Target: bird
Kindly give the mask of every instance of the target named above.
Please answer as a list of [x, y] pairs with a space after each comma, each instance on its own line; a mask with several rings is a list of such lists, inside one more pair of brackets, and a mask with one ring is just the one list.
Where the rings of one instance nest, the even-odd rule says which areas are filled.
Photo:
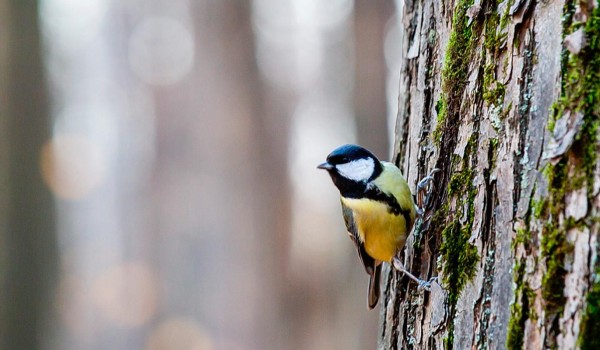
[[[340, 193], [342, 212], [348, 234], [356, 248], [360, 259], [369, 278], [367, 305], [370, 310], [377, 305], [380, 294], [380, 281], [382, 262], [387, 262], [418, 283], [420, 288], [428, 290], [430, 283], [417, 278], [404, 268], [400, 260], [395, 256], [403, 248], [417, 216], [422, 212], [416, 205], [411, 191], [399, 168], [390, 162], [381, 161], [370, 151], [358, 145], [348, 144], [334, 149], [327, 157], [325, 162], [317, 166], [318, 169], [326, 170]], [[427, 186], [433, 175], [420, 182], [418, 186]]]

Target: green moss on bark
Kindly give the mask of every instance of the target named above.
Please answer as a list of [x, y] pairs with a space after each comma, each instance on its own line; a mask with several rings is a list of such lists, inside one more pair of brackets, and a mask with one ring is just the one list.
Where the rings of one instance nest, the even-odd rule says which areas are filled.
[[[565, 270], [564, 265], [565, 257], [571, 253], [572, 248], [566, 241], [566, 233], [569, 228], [584, 226], [584, 222], [576, 222], [571, 218], [565, 218], [564, 222], [559, 224], [558, 218], [564, 211], [565, 194], [587, 186], [588, 201], [592, 201], [591, 195], [594, 184], [594, 172], [598, 158], [598, 129], [600, 125], [600, 8], [590, 9], [586, 22], [575, 21], [574, 15], [576, 6], [587, 6], [585, 2], [566, 1], [564, 10], [563, 23], [563, 36], [582, 30], [585, 35], [585, 44], [580, 52], [574, 53], [564, 49], [561, 58], [561, 95], [554, 105], [548, 128], [553, 132], [556, 121], [566, 115], [575, 113], [583, 115], [583, 124], [568, 154], [555, 166], [547, 166], [544, 173], [549, 182], [549, 198], [541, 216], [546, 219], [542, 240], [542, 252], [547, 270], [542, 282], [542, 295], [545, 301], [545, 309], [548, 318], [563, 311], [565, 299], [563, 295]], [[599, 311], [600, 288], [596, 282], [591, 288], [587, 296], [588, 303], [580, 327], [580, 345], [582, 349], [595, 349], [600, 347], [597, 335], [600, 330], [600, 320]]]
[[475, 246], [469, 244], [470, 231], [468, 226], [463, 227], [457, 220], [449, 224], [443, 231], [444, 240], [440, 249], [444, 260], [444, 283], [447, 285], [449, 293], [449, 303], [456, 304], [460, 294], [466, 283], [472, 279], [477, 269], [477, 264], [479, 261], [479, 255]]
[[541, 253], [542, 258], [546, 265], [546, 272], [543, 277], [542, 282], [542, 296], [545, 302], [544, 306], [547, 316], [555, 315], [561, 312], [564, 308], [565, 298], [563, 294], [564, 286], [564, 277], [566, 273], [564, 265], [566, 254], [570, 251], [570, 247], [567, 243], [566, 238], [566, 230], [564, 226], [559, 226], [558, 221], [558, 216], [564, 209], [564, 199], [567, 188], [568, 180], [568, 165], [566, 159], [562, 159], [556, 166], [548, 165], [544, 172], [548, 181], [549, 189], [549, 195], [548, 202], [549, 210], [545, 219], [546, 221], [542, 232]]
[[490, 105], [502, 106], [505, 95], [505, 87], [503, 83], [497, 79], [496, 74], [498, 60], [500, 56], [500, 52], [506, 43], [507, 37], [506, 29], [508, 25], [509, 12], [508, 11], [513, 1], [509, 1], [502, 16], [498, 13], [498, 0], [490, 0], [485, 3], [487, 10], [486, 18], [484, 24], [484, 42], [485, 54], [483, 58], [485, 63], [483, 74], [483, 99]]
[[[594, 281], [594, 282], [588, 293], [586, 300], [587, 306], [583, 317], [581, 323], [579, 343], [581, 350], [593, 350], [600, 349], [600, 337], [598, 336], [600, 333], [600, 281]], [[594, 273], [597, 277], [600, 272], [598, 270]]]
[[[456, 304], [464, 287], [475, 275], [480, 258], [477, 248], [470, 243], [474, 218], [474, 203], [477, 193], [477, 189], [473, 184], [475, 175], [476, 161], [475, 155], [477, 149], [478, 133], [474, 132], [466, 145], [463, 158], [456, 157], [452, 163], [452, 169], [461, 169], [455, 171], [448, 184], [447, 190], [449, 201], [455, 200], [455, 212], [449, 213], [448, 205], [443, 206], [437, 219], [445, 223], [445, 227], [442, 233], [442, 242], [440, 247], [443, 275], [443, 282], [447, 290], [450, 307], [450, 314], [454, 315], [456, 311]], [[446, 344], [447, 348], [452, 349], [454, 334], [454, 323], [450, 322]], [[446, 222], [448, 217], [452, 217], [450, 222]]]
[[553, 112], [548, 128], [553, 132], [555, 121], [567, 113], [583, 113], [583, 125], [580, 132], [577, 136], [573, 148], [578, 150], [583, 156], [583, 167], [586, 177], [585, 182], [590, 190], [593, 185], [593, 174], [598, 155], [598, 129], [600, 125], [600, 7], [593, 10], [585, 23], [573, 21], [573, 14], [575, 10], [574, 2], [570, 1], [565, 4], [564, 26], [563, 31], [565, 36], [579, 30], [583, 30], [586, 40], [586, 44], [579, 53], [572, 53], [564, 49], [562, 55], [562, 66], [561, 95], [559, 99], [553, 106]]
[[459, 120], [463, 93], [468, 81], [469, 65], [472, 55], [474, 39], [472, 26], [469, 23], [469, 19], [467, 13], [469, 7], [473, 4], [473, 0], [459, 0], [455, 8], [452, 23], [452, 27], [446, 51], [442, 72], [442, 91], [440, 99], [437, 104], [437, 123], [432, 135], [434, 141], [439, 145], [443, 133], [449, 121], [452, 122]]
[[[533, 317], [533, 311], [529, 306], [533, 304], [535, 297], [534, 293], [525, 278], [525, 272], [526, 260], [523, 256], [515, 262], [515, 266], [513, 270], [513, 277], [515, 288], [514, 300], [511, 305], [511, 316], [509, 321], [506, 348], [512, 350], [519, 350], [523, 348], [526, 321]], [[535, 217], [537, 206], [533, 198], [530, 201], [528, 210], [524, 218], [524, 227], [518, 228], [516, 234], [515, 238], [512, 243], [512, 250], [516, 252], [516, 248], [520, 246], [526, 251], [531, 251], [533, 244], [533, 233], [531, 227], [531, 219]]]
[[542, 296], [545, 301], [545, 309], [548, 315], [554, 315], [563, 312], [566, 300], [564, 296], [564, 291], [565, 283], [564, 278], [566, 274], [566, 270], [564, 265], [565, 257], [572, 249], [566, 242], [566, 231], [562, 228], [557, 228], [551, 222], [545, 226], [542, 241], [542, 257], [544, 257], [546, 262], [546, 272], [542, 279]]
[[515, 278], [514, 280], [516, 285], [515, 296], [515, 300], [511, 306], [511, 316], [508, 328], [507, 344], [507, 349], [512, 350], [521, 350], [523, 347], [526, 321], [531, 317], [531, 313], [530, 306], [534, 298], [534, 294], [528, 283], [523, 281], [525, 268], [525, 264], [522, 260], [515, 268]]

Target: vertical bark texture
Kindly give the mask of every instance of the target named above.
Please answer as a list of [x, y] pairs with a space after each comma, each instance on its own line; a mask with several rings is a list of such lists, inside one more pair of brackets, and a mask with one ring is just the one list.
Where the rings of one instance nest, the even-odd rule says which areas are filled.
[[412, 184], [435, 168], [439, 168], [424, 219], [417, 222], [415, 230], [403, 253], [406, 265], [423, 278], [438, 276], [442, 287], [435, 285], [431, 293], [423, 293], [396, 272], [388, 273], [384, 288], [379, 347], [387, 349], [484, 349], [599, 348], [597, 333], [600, 328], [598, 260], [600, 169], [598, 165], [600, 104], [600, 11], [597, 1], [458, 0], [449, 2], [425, 1], [405, 1], [403, 17], [403, 52], [396, 140], [396, 161]]

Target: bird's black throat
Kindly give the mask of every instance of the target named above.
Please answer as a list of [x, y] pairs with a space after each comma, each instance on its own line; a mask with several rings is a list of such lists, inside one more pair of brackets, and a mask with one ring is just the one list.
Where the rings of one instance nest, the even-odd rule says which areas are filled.
[[[384, 203], [388, 206], [389, 212], [395, 215], [399, 215], [401, 214], [407, 219], [407, 223], [410, 222], [410, 211], [402, 209], [395, 197], [380, 190], [377, 186], [370, 184], [370, 182], [359, 182], [350, 180], [338, 174], [334, 171], [330, 171], [331, 177], [335, 185], [339, 189], [341, 196], [346, 198], [359, 199], [368, 199]], [[373, 179], [377, 179], [376, 175]], [[378, 175], [382, 172], [380, 171], [377, 175]]]

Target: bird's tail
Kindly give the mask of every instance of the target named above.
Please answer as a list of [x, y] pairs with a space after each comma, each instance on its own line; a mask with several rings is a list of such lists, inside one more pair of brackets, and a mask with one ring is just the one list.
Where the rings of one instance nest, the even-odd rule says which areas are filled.
[[375, 266], [374, 273], [370, 275], [368, 290], [368, 305], [369, 309], [373, 309], [377, 304], [379, 299], [380, 293], [380, 284], [381, 268], [383, 264], [379, 264]]

